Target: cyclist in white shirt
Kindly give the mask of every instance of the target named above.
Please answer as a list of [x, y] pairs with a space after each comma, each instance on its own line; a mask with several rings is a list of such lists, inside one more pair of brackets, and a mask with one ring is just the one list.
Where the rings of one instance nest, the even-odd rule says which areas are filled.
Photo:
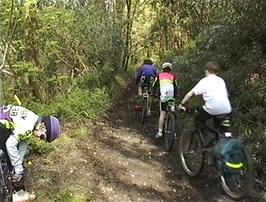
[[[198, 113], [195, 118], [195, 124], [197, 128], [204, 128], [204, 127], [208, 119], [214, 119], [214, 123], [216, 126], [218, 120], [216, 118], [217, 115], [227, 115], [229, 118], [232, 111], [225, 82], [221, 77], [217, 76], [220, 71], [220, 65], [216, 62], [212, 61], [205, 64], [205, 77], [200, 80], [193, 89], [189, 91], [182, 100], [180, 105], [177, 107], [183, 110], [186, 110], [185, 103], [192, 97], [196, 95], [202, 95], [205, 103]], [[231, 136], [230, 129], [230, 119], [222, 123], [222, 129], [226, 136]]]

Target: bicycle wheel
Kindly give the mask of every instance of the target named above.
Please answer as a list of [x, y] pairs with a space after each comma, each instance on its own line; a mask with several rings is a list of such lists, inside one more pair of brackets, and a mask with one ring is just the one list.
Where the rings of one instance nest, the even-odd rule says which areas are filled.
[[165, 122], [164, 145], [165, 151], [169, 152], [170, 151], [171, 151], [174, 144], [175, 136], [175, 115], [172, 113], [170, 113], [167, 117], [166, 121]]
[[182, 169], [183, 169], [186, 174], [193, 177], [199, 175], [201, 172], [203, 168], [204, 162], [204, 155], [202, 151], [202, 143], [198, 134], [196, 131], [192, 132], [184, 131], [181, 135], [179, 141], [179, 155], [181, 162]]
[[242, 151], [245, 158], [245, 162], [243, 162], [243, 166], [239, 169], [235, 169], [233, 173], [221, 172], [221, 177], [220, 175], [221, 183], [222, 187], [226, 194], [232, 198], [235, 199], [239, 199], [247, 195], [252, 189], [254, 184], [254, 180], [252, 162], [249, 151], [245, 145], [242, 146]]
[[144, 124], [146, 118], [147, 112], [147, 99], [145, 96], [142, 101], [142, 105], [141, 118], [141, 123]]
[[7, 202], [12, 202], [13, 185], [11, 181], [7, 178], [9, 178], [9, 169], [7, 164], [1, 162], [0, 165], [1, 172], [0, 177], [0, 201]]

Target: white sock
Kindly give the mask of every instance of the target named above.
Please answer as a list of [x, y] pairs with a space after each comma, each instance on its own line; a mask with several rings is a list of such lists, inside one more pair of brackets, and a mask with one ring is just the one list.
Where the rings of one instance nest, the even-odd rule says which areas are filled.
[[225, 132], [225, 137], [231, 137], [232, 136], [231, 132]]

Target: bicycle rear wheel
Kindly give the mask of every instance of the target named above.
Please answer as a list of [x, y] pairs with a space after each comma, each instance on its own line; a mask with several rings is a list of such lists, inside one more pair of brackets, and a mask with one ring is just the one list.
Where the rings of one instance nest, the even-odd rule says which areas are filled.
[[172, 113], [170, 113], [166, 120], [165, 125], [164, 145], [165, 151], [169, 152], [170, 151], [171, 151], [174, 144], [175, 138], [175, 115]]
[[249, 194], [252, 189], [254, 184], [254, 180], [252, 162], [249, 151], [245, 145], [243, 145], [242, 150], [246, 160], [241, 168], [237, 169], [235, 169], [233, 173], [221, 172], [221, 177], [220, 175], [221, 183], [222, 187], [226, 194], [232, 198], [235, 199], [239, 199]]
[[204, 164], [204, 155], [202, 151], [202, 143], [200, 139], [199, 135], [196, 131], [192, 132], [184, 131], [181, 135], [179, 141], [179, 155], [181, 162], [181, 164], [182, 168], [186, 174], [193, 177], [196, 176], [200, 174], [203, 168]]
[[144, 97], [142, 101], [142, 105], [141, 118], [141, 123], [144, 124], [146, 118], [147, 112], [147, 98]]

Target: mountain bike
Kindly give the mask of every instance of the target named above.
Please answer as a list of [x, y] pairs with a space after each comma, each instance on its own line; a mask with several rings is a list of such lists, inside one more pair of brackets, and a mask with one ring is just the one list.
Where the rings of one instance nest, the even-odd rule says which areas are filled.
[[11, 174], [10, 169], [8, 165], [7, 158], [3, 151], [3, 150], [0, 149], [0, 201], [3, 202], [12, 202], [13, 184], [11, 180]]
[[166, 116], [164, 124], [163, 133], [164, 148], [167, 152], [171, 151], [174, 144], [176, 132], [176, 122], [175, 105], [175, 99], [173, 98], [169, 98], [167, 101]]
[[150, 115], [150, 100], [149, 89], [146, 85], [143, 90], [144, 90], [142, 98], [142, 103], [141, 101], [142, 106], [141, 115], [141, 122], [143, 125], [148, 115]]
[[[236, 138], [230, 137], [232, 141], [236, 141], [241, 147], [238, 148], [240, 152], [235, 154], [231, 157], [236, 157], [241, 154], [241, 162], [230, 162], [226, 160], [220, 155], [217, 152], [217, 148], [220, 143], [227, 140], [223, 133], [214, 127], [206, 126], [207, 127], [204, 131], [201, 129], [195, 129], [194, 131], [190, 132], [187, 131], [182, 133], [179, 140], [179, 155], [181, 162], [182, 168], [186, 174], [192, 177], [198, 176], [202, 172], [204, 165], [206, 159], [210, 165], [214, 166], [218, 174], [220, 179], [221, 185], [223, 189], [227, 195], [234, 199], [239, 199], [245, 196], [252, 190], [254, 181], [253, 170], [251, 158], [250, 154], [243, 140]], [[189, 111], [197, 112], [197, 110], [193, 109]], [[210, 139], [206, 134], [208, 133], [212, 138]]]
[[151, 91], [151, 86], [154, 81], [154, 79], [155, 78], [151, 77], [148, 84], [144, 84], [143, 89], [143, 93], [141, 103], [142, 107], [141, 114], [141, 122], [143, 125], [147, 117], [151, 115], [151, 107], [152, 99], [150, 91]]

